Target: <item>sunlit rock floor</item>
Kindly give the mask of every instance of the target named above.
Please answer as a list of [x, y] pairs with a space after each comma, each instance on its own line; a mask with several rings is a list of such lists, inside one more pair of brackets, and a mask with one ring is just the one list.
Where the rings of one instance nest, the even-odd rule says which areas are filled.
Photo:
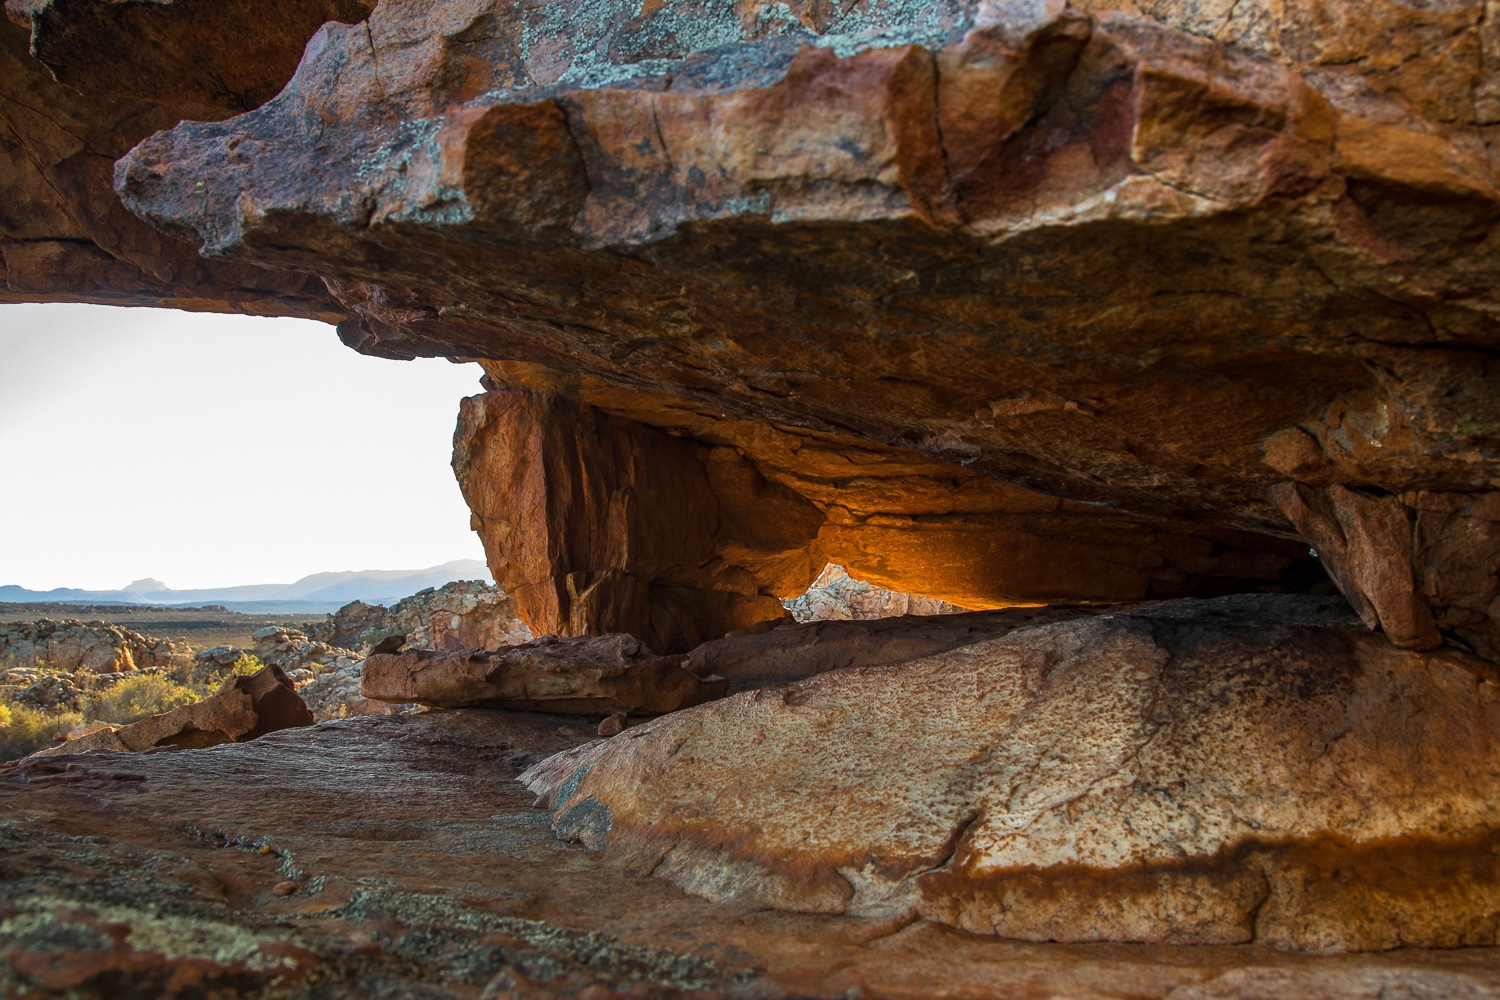
[[0, 987], [4, 997], [233, 997], [301, 998], [716, 997], [1275, 998], [1500, 998], [1500, 949], [1314, 955], [1247, 946], [1206, 948], [1023, 944], [967, 935], [926, 923], [897, 925], [749, 909], [690, 897], [661, 880], [625, 877], [600, 856], [557, 841], [515, 776], [531, 763], [583, 740], [575, 720], [555, 716], [462, 710], [332, 722], [205, 750], [50, 758], [0, 768]]

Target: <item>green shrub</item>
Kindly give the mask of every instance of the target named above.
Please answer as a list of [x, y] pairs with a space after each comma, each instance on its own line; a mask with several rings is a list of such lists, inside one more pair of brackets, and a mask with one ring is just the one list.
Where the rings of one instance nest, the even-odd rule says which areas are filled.
[[88, 695], [85, 706], [85, 713], [91, 721], [97, 719], [116, 724], [127, 724], [202, 700], [202, 696], [183, 685], [156, 674], [127, 678], [109, 688]]
[[254, 654], [248, 653], [242, 653], [231, 669], [234, 676], [248, 676], [257, 673], [264, 668], [263, 662]]
[[15, 704], [0, 704], [0, 760], [11, 760], [20, 758], [52, 744], [56, 735], [70, 730], [82, 724], [84, 716], [75, 712], [50, 713]]
[[355, 643], [355, 648], [362, 653], [366, 653], [384, 639], [394, 635], [406, 635], [409, 630], [397, 628], [389, 628], [375, 627], [361, 633]]

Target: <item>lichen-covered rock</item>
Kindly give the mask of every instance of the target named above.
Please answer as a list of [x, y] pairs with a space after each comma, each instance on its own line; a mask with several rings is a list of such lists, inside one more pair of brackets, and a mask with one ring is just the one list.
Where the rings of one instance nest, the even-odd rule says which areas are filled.
[[1452, 650], [1405, 652], [1364, 630], [1339, 599], [1266, 595], [1167, 603], [1032, 627], [905, 663], [843, 670], [734, 696], [647, 723], [532, 774], [533, 789], [553, 798], [557, 835], [613, 852], [698, 894], [799, 910], [938, 920], [967, 930], [1029, 940], [1260, 943], [1333, 950], [1494, 944], [1500, 931], [1500, 680], [1491, 664]]
[[313, 716], [280, 669], [271, 665], [252, 675], [230, 677], [213, 697], [123, 726], [94, 729], [60, 745], [43, 750], [32, 756], [46, 756], [102, 750], [137, 752], [158, 748], [192, 749], [250, 740], [277, 730], [315, 724]]
[[414, 702], [392, 704], [365, 697], [361, 692], [364, 661], [353, 663], [331, 667], [318, 672], [308, 672], [306, 677], [291, 677], [300, 696], [319, 722], [335, 719], [395, 714], [418, 707]]
[[681, 656], [658, 656], [630, 635], [616, 634], [568, 638], [548, 636], [496, 651], [374, 651], [363, 664], [362, 694], [367, 698], [396, 703], [417, 703], [431, 707], [488, 707], [608, 716], [617, 712], [671, 712], [724, 694], [724, 679], [706, 680], [684, 669]]
[[[379, 355], [448, 354], [484, 360], [497, 389], [546, 385], [569, 399], [743, 455], [762, 476], [785, 452], [782, 434], [814, 446], [789, 464], [811, 480], [862, 442], [908, 458], [907, 490], [873, 490], [854, 467], [822, 502], [821, 554], [879, 585], [972, 607], [1019, 600], [1007, 590], [1085, 565], [1106, 599], [1142, 599], [1144, 577], [1217, 575], [1237, 589], [1288, 584], [1271, 561], [1291, 526], [1260, 491], [1288, 479], [1399, 493], [1481, 494], [1494, 488], [1500, 420], [1490, 350], [1499, 340], [1494, 36], [1479, 0], [1429, 7], [1328, 1], [1316, 15], [1270, 3], [963, 1], [748, 13], [708, 5], [420, 3], [386, 0], [361, 26], [326, 26], [278, 98], [232, 121], [185, 124], [145, 141], [122, 160], [116, 180], [127, 205], [163, 228], [192, 235], [210, 257], [317, 270], [358, 318], [343, 327], [347, 342]], [[518, 561], [494, 510], [471, 496], [497, 572]], [[662, 556], [692, 541], [710, 506], [701, 500]], [[1057, 498], [1085, 505], [1072, 519], [1037, 515]], [[1138, 555], [1140, 563], [1096, 557], [1102, 539]], [[1029, 488], [1002, 498], [986, 476]], [[1443, 586], [1423, 595], [1446, 615]]]

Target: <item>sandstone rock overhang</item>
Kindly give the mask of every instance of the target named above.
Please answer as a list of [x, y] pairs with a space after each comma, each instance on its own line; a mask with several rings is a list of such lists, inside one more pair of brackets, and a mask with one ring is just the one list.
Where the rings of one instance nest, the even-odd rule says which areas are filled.
[[[795, 492], [818, 512], [759, 550], [726, 528], [683, 559], [622, 551], [632, 521], [607, 503], [583, 504], [595, 542], [581, 548], [549, 526], [546, 553], [521, 552], [487, 497], [469, 492], [496, 576], [517, 594], [533, 632], [631, 630], [658, 648], [685, 648], [741, 623], [733, 598], [779, 598], [802, 563], [826, 554], [878, 584], [974, 607], [1070, 599], [1123, 600], [1310, 585], [1295, 542], [1311, 521], [1284, 503], [1292, 482], [1321, 510], [1349, 490], [1384, 510], [1326, 536], [1393, 587], [1334, 572], [1374, 623], [1419, 646], [1445, 637], [1498, 656], [1495, 489], [1500, 438], [1496, 375], [1498, 33], [1481, 0], [1434, 5], [1153, 3], [1041, 0], [830, 5], [443, 2], [384, 0], [362, 22], [319, 27], [279, 96], [233, 118], [249, 97], [167, 129], [211, 88], [153, 58], [220, 59], [185, 0], [169, 4], [9, 1], [53, 75], [92, 93], [111, 78], [148, 105], [96, 109], [16, 54], [6, 88], [45, 94], [95, 133], [88, 184], [47, 184], [72, 154], [38, 122], [10, 110], [20, 188], [74, 221], [3, 238], [13, 296], [101, 297], [342, 317], [345, 342], [379, 356], [446, 355], [484, 360], [495, 394], [539, 391], [600, 414], [711, 448], [734, 448], [760, 479]], [[359, 16], [330, 0], [282, 0], [253, 28], [285, 49], [314, 15]], [[146, 133], [163, 128], [118, 161], [114, 185], [129, 210], [202, 249], [198, 260], [134, 221], [97, 184], [98, 165]], [[168, 30], [179, 33], [148, 59], [118, 39]], [[564, 488], [544, 474], [538, 517]], [[110, 233], [78, 222], [111, 213], [122, 219]], [[714, 511], [701, 494], [687, 523], [707, 523]], [[1075, 575], [1058, 587], [1045, 551]], [[268, 94], [271, 76], [234, 94]]]

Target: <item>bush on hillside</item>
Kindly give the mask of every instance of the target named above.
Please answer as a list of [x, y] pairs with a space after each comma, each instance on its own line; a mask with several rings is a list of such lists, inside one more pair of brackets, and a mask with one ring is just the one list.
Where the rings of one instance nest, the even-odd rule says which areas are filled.
[[106, 689], [90, 695], [85, 706], [85, 713], [90, 720], [100, 720], [119, 725], [127, 724], [202, 700], [202, 696], [185, 686], [156, 674], [128, 678]]
[[18, 759], [54, 743], [56, 736], [83, 724], [83, 715], [75, 712], [50, 713], [16, 704], [0, 704], [0, 761]]
[[248, 676], [259, 672], [265, 665], [255, 654], [246, 652], [242, 654], [234, 664], [232, 670], [233, 676]]

